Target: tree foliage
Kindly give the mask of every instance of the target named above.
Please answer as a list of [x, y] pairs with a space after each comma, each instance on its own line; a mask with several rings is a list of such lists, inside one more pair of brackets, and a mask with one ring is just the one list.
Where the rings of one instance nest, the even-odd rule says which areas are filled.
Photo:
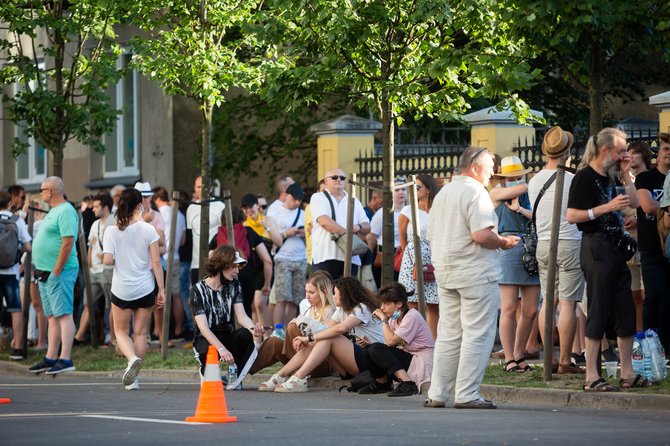
[[[119, 111], [110, 106], [106, 91], [109, 85], [117, 82], [121, 74], [116, 65], [121, 48], [117, 42], [114, 27], [116, 23], [117, 3], [113, 0], [80, 0], [76, 2], [61, 0], [49, 2], [18, 0], [4, 0], [0, 6], [0, 84], [19, 86], [13, 94], [2, 94], [8, 109], [8, 118], [20, 126], [25, 137], [32, 137], [53, 154], [54, 174], [62, 177], [63, 151], [68, 141], [74, 139], [101, 152], [105, 150], [100, 137], [113, 130]], [[17, 137], [11, 150], [17, 157], [28, 146]]]

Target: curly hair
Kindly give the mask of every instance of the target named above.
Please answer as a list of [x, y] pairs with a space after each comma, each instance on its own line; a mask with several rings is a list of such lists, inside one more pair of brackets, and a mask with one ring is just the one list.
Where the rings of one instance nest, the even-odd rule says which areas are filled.
[[127, 188], [121, 192], [116, 213], [117, 227], [122, 231], [129, 225], [136, 208], [142, 203], [142, 196], [140, 192], [133, 188]]
[[351, 312], [354, 308], [360, 304], [363, 304], [372, 312], [379, 307], [379, 302], [374, 294], [366, 288], [354, 277], [343, 277], [336, 280], [334, 286], [338, 290], [340, 298], [340, 307], [347, 313]]
[[244, 255], [237, 251], [232, 247], [228, 245], [221, 245], [214, 250], [210, 255], [205, 265], [205, 273], [206, 277], [212, 277], [217, 275], [223, 271], [231, 268], [235, 265], [234, 261], [236, 257], [236, 254], [244, 259]]
[[377, 292], [377, 297], [382, 303], [386, 302], [391, 303], [402, 303], [402, 308], [403, 310], [408, 308], [408, 294], [405, 286], [397, 282], [393, 282], [389, 284], [381, 287]]

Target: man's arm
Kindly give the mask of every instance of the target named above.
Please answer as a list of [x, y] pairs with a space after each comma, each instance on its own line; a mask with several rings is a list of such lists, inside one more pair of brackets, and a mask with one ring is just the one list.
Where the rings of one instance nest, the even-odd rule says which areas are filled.
[[74, 245], [74, 236], [66, 236], [62, 238], [62, 244], [60, 249], [58, 258], [52, 272], [54, 275], [59, 276], [61, 273], [70, 255]]
[[520, 239], [518, 236], [501, 236], [495, 232], [494, 232], [492, 227], [488, 227], [472, 233], [473, 240], [477, 243], [488, 249], [502, 249], [507, 250], [517, 245]]

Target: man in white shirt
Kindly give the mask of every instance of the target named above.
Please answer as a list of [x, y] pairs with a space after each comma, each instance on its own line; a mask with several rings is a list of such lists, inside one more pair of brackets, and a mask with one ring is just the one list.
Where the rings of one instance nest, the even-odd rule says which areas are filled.
[[[288, 187], [295, 182], [289, 175], [283, 175], [278, 177], [275, 183], [275, 190], [277, 194], [277, 199], [271, 203], [267, 209], [262, 213], [270, 217], [274, 218], [274, 214], [281, 208], [284, 202], [287, 192], [286, 192]], [[259, 206], [261, 205], [259, 201]]]
[[[199, 279], [200, 245], [200, 227], [201, 205], [193, 203], [187, 208], [186, 219], [186, 228], [192, 230], [193, 247], [191, 265], [191, 285], [195, 284]], [[208, 242], [215, 236], [220, 225], [223, 211], [225, 207], [224, 203], [220, 201], [213, 201], [209, 203], [209, 232], [206, 236]], [[206, 191], [203, 195], [202, 186], [202, 177], [198, 176], [194, 182], [194, 189], [193, 200], [198, 203], [203, 199], [210, 199], [210, 192]]]
[[[565, 172], [557, 251], [556, 282], [554, 306], [560, 305], [558, 324], [560, 351], [558, 363], [554, 372], [561, 374], [582, 373], [581, 369], [571, 363], [571, 355], [576, 325], [576, 304], [581, 301], [584, 293], [585, 281], [580, 262], [580, 249], [582, 235], [575, 224], [568, 223], [566, 215], [570, 187], [574, 174]], [[541, 290], [544, 297], [547, 287], [547, 278], [551, 232], [556, 185], [555, 178], [559, 164], [566, 165], [574, 139], [572, 134], [557, 126], [552, 128], [546, 133], [542, 146], [542, 150], [547, 159], [545, 167], [529, 181], [528, 192], [531, 205], [534, 206], [541, 189], [548, 185], [535, 210], [538, 241], [536, 255], [538, 262]], [[542, 307], [538, 318], [540, 335], [544, 337], [546, 300], [543, 300]], [[543, 345], [548, 345], [543, 338]]]
[[[19, 286], [19, 262], [6, 268], [0, 268], [0, 300], [4, 296], [7, 306], [7, 311], [11, 314], [12, 328], [14, 335], [12, 342], [12, 351], [9, 357], [12, 360], [22, 360], [27, 358], [27, 353], [23, 348], [23, 317], [21, 309], [21, 302]], [[8, 192], [0, 191], [0, 219], [12, 221], [16, 227], [19, 244], [19, 248], [26, 252], [31, 250], [31, 238], [24, 221], [19, 216], [14, 216], [10, 209], [10, 202], [12, 198]]]
[[282, 245], [276, 253], [274, 259], [274, 289], [277, 302], [274, 309], [273, 322], [286, 324], [297, 315], [297, 307], [304, 296], [304, 291], [307, 271], [306, 254], [306, 248], [304, 236], [304, 213], [301, 208], [304, 192], [296, 182], [288, 186], [282, 207], [276, 210], [274, 218], [280, 230], [280, 234], [283, 240]]
[[[346, 234], [346, 227], [348, 204], [348, 195], [345, 190], [346, 175], [340, 168], [333, 168], [327, 172], [324, 179], [326, 191], [313, 194], [310, 201], [313, 228], [311, 237], [312, 241], [312, 260], [316, 270], [323, 270], [328, 271], [333, 279], [341, 278], [344, 273], [344, 253], [337, 245], [332, 236], [340, 236]], [[354, 208], [353, 229], [354, 235], [366, 236], [370, 231], [369, 220], [359, 200], [354, 197]], [[358, 272], [358, 267], [361, 263], [359, 256], [353, 256], [351, 276], [355, 276]]]
[[[167, 190], [163, 186], [159, 186], [152, 189], [153, 194], [152, 201], [157, 208], [162, 217], [165, 224], [166, 252], [163, 257], [165, 269], [167, 269], [169, 251], [173, 249], [173, 267], [171, 273], [171, 290], [165, 290], [169, 296], [171, 291], [172, 301], [172, 314], [174, 318], [175, 328], [175, 337], [188, 339], [192, 338], [192, 333], [185, 332], [184, 321], [184, 307], [180, 292], [180, 284], [179, 280], [180, 266], [179, 247], [185, 242], [185, 231], [186, 227], [185, 218], [181, 213], [177, 212], [177, 218], [175, 232], [175, 239], [177, 242], [173, 248], [171, 246], [171, 241], [170, 237], [172, 216], [172, 208]], [[158, 309], [154, 309], [155, 317], [162, 320], [163, 314], [163, 308]]]
[[[90, 274], [91, 290], [94, 304], [101, 297], [105, 297], [105, 306], [108, 310], [111, 304], [111, 283], [113, 267], [105, 266], [102, 261], [103, 253], [102, 245], [104, 234], [107, 228], [116, 224], [115, 218], [111, 213], [113, 202], [110, 194], [100, 194], [93, 198], [93, 212], [97, 219], [92, 224], [88, 240], [88, 261]], [[89, 327], [89, 319], [91, 313], [85, 300], [78, 328], [74, 340], [74, 345], [80, 345], [84, 343]], [[115, 339], [112, 314], [109, 310], [109, 322], [106, 328], [109, 334], [109, 338], [113, 343]]]

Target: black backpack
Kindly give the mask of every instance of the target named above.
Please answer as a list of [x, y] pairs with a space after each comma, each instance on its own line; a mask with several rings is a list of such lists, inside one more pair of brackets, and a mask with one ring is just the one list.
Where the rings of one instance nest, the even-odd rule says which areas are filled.
[[0, 268], [9, 268], [15, 265], [20, 261], [21, 253], [21, 246], [17, 224], [18, 216], [14, 215], [10, 217], [4, 215], [0, 215]]

